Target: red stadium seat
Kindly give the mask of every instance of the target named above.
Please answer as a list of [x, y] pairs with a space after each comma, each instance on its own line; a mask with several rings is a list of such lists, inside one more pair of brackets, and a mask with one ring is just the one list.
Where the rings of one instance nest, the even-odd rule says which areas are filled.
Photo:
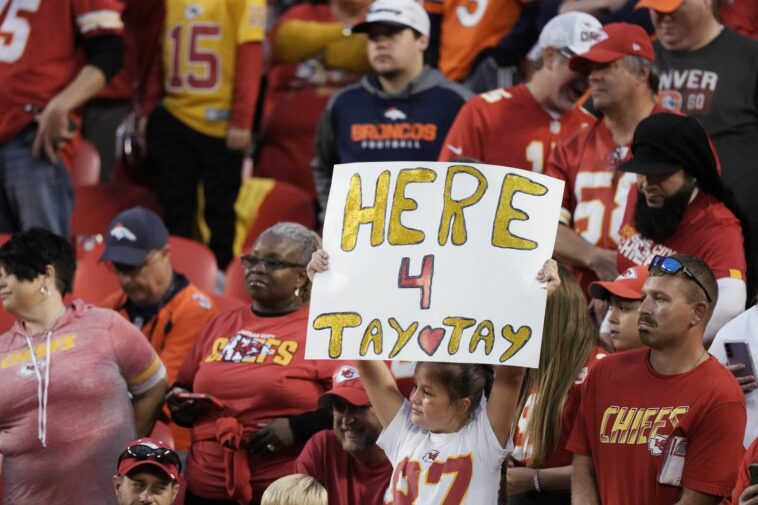
[[310, 229], [315, 229], [316, 223], [316, 208], [312, 196], [302, 189], [278, 180], [263, 200], [249, 229], [243, 244], [243, 253], [247, 253], [252, 245], [261, 233], [276, 223], [287, 221], [299, 223]]
[[218, 273], [218, 269], [215, 257], [211, 250], [203, 244], [194, 240], [174, 236], [170, 236], [169, 241], [171, 252], [172, 263], [177, 272], [184, 274], [194, 284], [200, 289], [210, 294], [215, 292], [215, 287]]
[[142, 206], [163, 214], [156, 196], [144, 187], [126, 184], [98, 184], [93, 186], [79, 186], [74, 188], [75, 196], [75, 203], [73, 211], [73, 223], [72, 228], [74, 237], [85, 235], [103, 234], [114, 217], [122, 211], [135, 206]]
[[79, 142], [76, 155], [74, 159], [72, 170], [70, 173], [73, 186], [86, 186], [97, 185], [100, 179], [101, 165], [101, 161], [98, 152], [92, 143], [82, 138]]
[[168, 426], [163, 422], [159, 420], [155, 424], [150, 437], [164, 442], [173, 450], [175, 448], [173, 435]]
[[83, 253], [79, 258], [77, 264], [77, 268], [74, 277], [73, 293], [75, 298], [80, 298], [92, 304], [98, 304], [102, 302], [105, 297], [121, 288], [115, 275], [108, 267], [105, 263], [100, 263], [98, 260], [104, 248], [104, 244], [98, 244], [91, 250]]
[[237, 309], [246, 305], [243, 301], [235, 297], [230, 296], [225, 294], [211, 293], [210, 295], [213, 299], [218, 309], [219, 313], [227, 312], [233, 310]]
[[252, 302], [252, 299], [246, 288], [244, 277], [244, 272], [239, 258], [234, 258], [227, 268], [225, 283], [224, 294], [240, 300], [248, 304]]

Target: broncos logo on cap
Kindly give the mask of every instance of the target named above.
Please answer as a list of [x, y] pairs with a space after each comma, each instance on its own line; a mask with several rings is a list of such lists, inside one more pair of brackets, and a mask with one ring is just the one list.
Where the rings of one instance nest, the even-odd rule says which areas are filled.
[[137, 238], [135, 234], [121, 223], [117, 223], [110, 231], [110, 235], [119, 240], [127, 240], [131, 242], [136, 242]]

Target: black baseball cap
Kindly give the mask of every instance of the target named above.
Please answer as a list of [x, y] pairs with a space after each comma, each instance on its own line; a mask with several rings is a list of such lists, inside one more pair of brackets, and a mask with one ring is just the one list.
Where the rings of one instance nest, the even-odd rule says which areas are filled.
[[105, 241], [106, 247], [99, 261], [110, 261], [126, 265], [135, 266], [142, 264], [151, 251], [165, 247], [168, 243], [169, 233], [162, 220], [156, 213], [143, 207], [135, 207], [122, 212], [115, 217], [109, 226]]
[[680, 169], [695, 177], [707, 172], [718, 171], [717, 162], [707, 134], [696, 118], [664, 112], [651, 115], [641, 121], [635, 129], [631, 147], [633, 158], [621, 164], [618, 170], [648, 175], [659, 175], [672, 173]]

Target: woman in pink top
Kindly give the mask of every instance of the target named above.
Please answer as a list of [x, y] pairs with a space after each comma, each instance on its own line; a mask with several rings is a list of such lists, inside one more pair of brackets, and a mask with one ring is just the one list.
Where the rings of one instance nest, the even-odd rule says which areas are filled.
[[111, 482], [118, 456], [130, 440], [149, 433], [156, 418], [166, 389], [165, 369], [149, 343], [133, 325], [111, 310], [95, 308], [77, 300], [67, 307], [62, 299], [70, 291], [75, 267], [74, 252], [67, 240], [41, 228], [33, 228], [14, 236], [0, 248], [0, 298], [4, 309], [18, 319], [11, 330], [0, 336], [0, 452], [3, 456], [4, 505], [91, 503], [116, 504]]

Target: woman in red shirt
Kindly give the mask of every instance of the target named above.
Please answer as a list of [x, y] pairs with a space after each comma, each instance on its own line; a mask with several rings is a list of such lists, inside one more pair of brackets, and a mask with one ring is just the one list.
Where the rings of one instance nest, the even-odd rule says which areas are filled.
[[[338, 362], [304, 360], [310, 285], [305, 269], [308, 260], [319, 244], [319, 236], [299, 224], [280, 223], [266, 230], [253, 245], [251, 254], [242, 257], [247, 287], [254, 301], [251, 307], [245, 307], [222, 314], [213, 319], [201, 330], [197, 340], [185, 359], [168, 398], [174, 421], [192, 426], [192, 442], [186, 468], [187, 494], [186, 505], [205, 504], [258, 503], [263, 492], [271, 482], [294, 471], [294, 462], [302, 446], [298, 444], [285, 448], [272, 437], [262, 444], [248, 442], [250, 436], [275, 419], [291, 417], [315, 409], [320, 395], [330, 388], [332, 374]], [[211, 395], [213, 401], [188, 398], [189, 393]]]

